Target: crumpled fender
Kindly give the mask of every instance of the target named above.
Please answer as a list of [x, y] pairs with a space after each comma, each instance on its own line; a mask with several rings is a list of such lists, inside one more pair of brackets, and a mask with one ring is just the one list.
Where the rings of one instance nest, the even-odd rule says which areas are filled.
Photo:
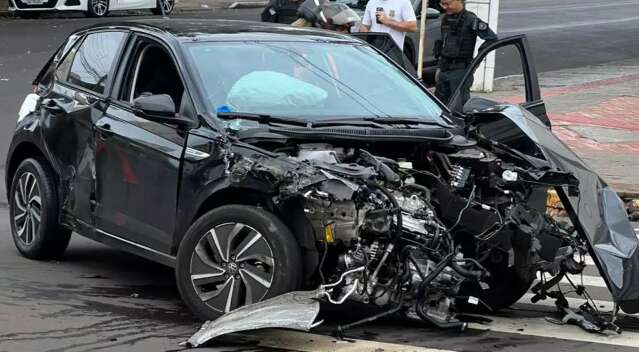
[[566, 187], [557, 187], [558, 193], [571, 219], [580, 235], [587, 240], [590, 252], [616, 303], [627, 313], [638, 313], [639, 307], [639, 240], [628, 219], [623, 203], [614, 190], [589, 167], [545, 125], [525, 109], [515, 105], [501, 105], [475, 115], [478, 133], [488, 139], [505, 144], [525, 154], [531, 155], [531, 150], [526, 150], [532, 141], [539, 149], [551, 168], [558, 171], [571, 173], [579, 182], [577, 194]]

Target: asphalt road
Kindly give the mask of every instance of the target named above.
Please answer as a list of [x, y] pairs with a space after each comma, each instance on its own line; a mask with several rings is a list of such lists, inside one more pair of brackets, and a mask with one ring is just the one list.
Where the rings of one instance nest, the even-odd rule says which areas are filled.
[[[135, 351], [173, 351], [181, 349], [178, 344], [195, 331], [198, 325], [181, 304], [173, 280], [173, 273], [170, 269], [75, 236], [63, 261], [46, 263], [27, 260], [19, 256], [11, 243], [4, 186], [0, 189], [0, 351], [92, 351], [96, 350]], [[639, 56], [639, 1], [606, 2], [589, 0], [503, 0], [499, 31], [503, 35], [525, 32], [529, 35], [539, 71], [546, 71], [606, 63]], [[553, 327], [542, 319], [550, 313], [547, 306], [531, 306], [522, 302], [515, 309], [493, 317], [496, 321], [490, 332], [478, 327], [462, 333], [443, 331], [393, 320], [384, 321], [354, 330], [350, 336], [363, 339], [455, 350], [478, 351], [509, 350], [528, 351], [545, 350], [554, 351], [631, 351], [629, 347], [610, 345], [610, 338], [594, 337], [572, 327]], [[2, 177], [6, 152], [19, 105], [30, 86], [30, 82], [50, 54], [71, 31], [97, 21], [74, 16], [56, 16], [39, 20], [18, 20], [0, 19], [0, 173]], [[225, 18], [257, 19], [258, 10], [250, 9], [201, 13], [185, 15]], [[610, 300], [593, 268], [586, 273], [595, 299]], [[518, 73], [508, 56], [498, 56], [497, 75]], [[235, 340], [224, 340], [215, 350], [252, 350], [250, 338], [247, 343], [238, 345]], [[327, 324], [319, 332], [328, 332], [345, 317], [338, 312], [330, 315]], [[626, 323], [631, 337], [639, 331], [637, 321], [627, 318]]]
[[[498, 32], [502, 36], [524, 33], [528, 36], [537, 66], [539, 72], [543, 72], [601, 64], [639, 57], [639, 0], [602, 1], [598, 0], [501, 0]], [[512, 62], [498, 58], [496, 69], [497, 76], [519, 73]]]

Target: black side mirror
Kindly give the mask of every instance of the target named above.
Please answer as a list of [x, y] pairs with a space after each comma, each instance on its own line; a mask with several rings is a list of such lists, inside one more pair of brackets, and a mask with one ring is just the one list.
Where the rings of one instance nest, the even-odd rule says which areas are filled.
[[171, 96], [164, 94], [159, 94], [155, 95], [143, 95], [133, 100], [133, 111], [136, 116], [152, 121], [178, 126], [178, 127], [188, 129], [197, 127], [197, 123], [190, 119], [178, 116], [176, 112], [175, 104]]

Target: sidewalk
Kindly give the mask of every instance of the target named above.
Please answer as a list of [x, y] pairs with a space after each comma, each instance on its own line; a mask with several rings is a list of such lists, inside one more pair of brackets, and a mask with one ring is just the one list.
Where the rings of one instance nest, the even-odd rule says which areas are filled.
[[[621, 194], [635, 198], [639, 195], [639, 60], [544, 73], [540, 75], [540, 82], [549, 117], [553, 124], [553, 131], [610, 184]], [[496, 91], [489, 94], [480, 93], [479, 95], [495, 98], [499, 101], [514, 101], [521, 100], [522, 93], [521, 76], [498, 78], [495, 83]]]

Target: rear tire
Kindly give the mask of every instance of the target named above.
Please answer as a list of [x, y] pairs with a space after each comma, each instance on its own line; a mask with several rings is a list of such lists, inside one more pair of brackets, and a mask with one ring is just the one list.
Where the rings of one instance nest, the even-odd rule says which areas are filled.
[[156, 7], [151, 10], [154, 15], [163, 15], [162, 8], [163, 6], [164, 8], [164, 15], [169, 15], [173, 10], [175, 6], [175, 0], [157, 0], [157, 2]]
[[252, 206], [238, 205], [227, 205], [215, 209], [205, 214], [192, 225], [181, 242], [177, 257], [176, 278], [178, 289], [185, 304], [201, 320], [213, 320], [238, 307], [295, 290], [300, 286], [302, 265], [300, 249], [291, 231], [273, 214], [263, 209]]
[[14, 243], [22, 255], [28, 258], [40, 260], [46, 260], [60, 257], [67, 248], [72, 232], [58, 223], [59, 213], [54, 174], [46, 161], [39, 158], [30, 158], [23, 161], [18, 167], [12, 179], [9, 196], [11, 229]]
[[88, 0], [87, 10], [84, 14], [88, 17], [104, 17], [108, 15], [109, 11], [109, 0]]

